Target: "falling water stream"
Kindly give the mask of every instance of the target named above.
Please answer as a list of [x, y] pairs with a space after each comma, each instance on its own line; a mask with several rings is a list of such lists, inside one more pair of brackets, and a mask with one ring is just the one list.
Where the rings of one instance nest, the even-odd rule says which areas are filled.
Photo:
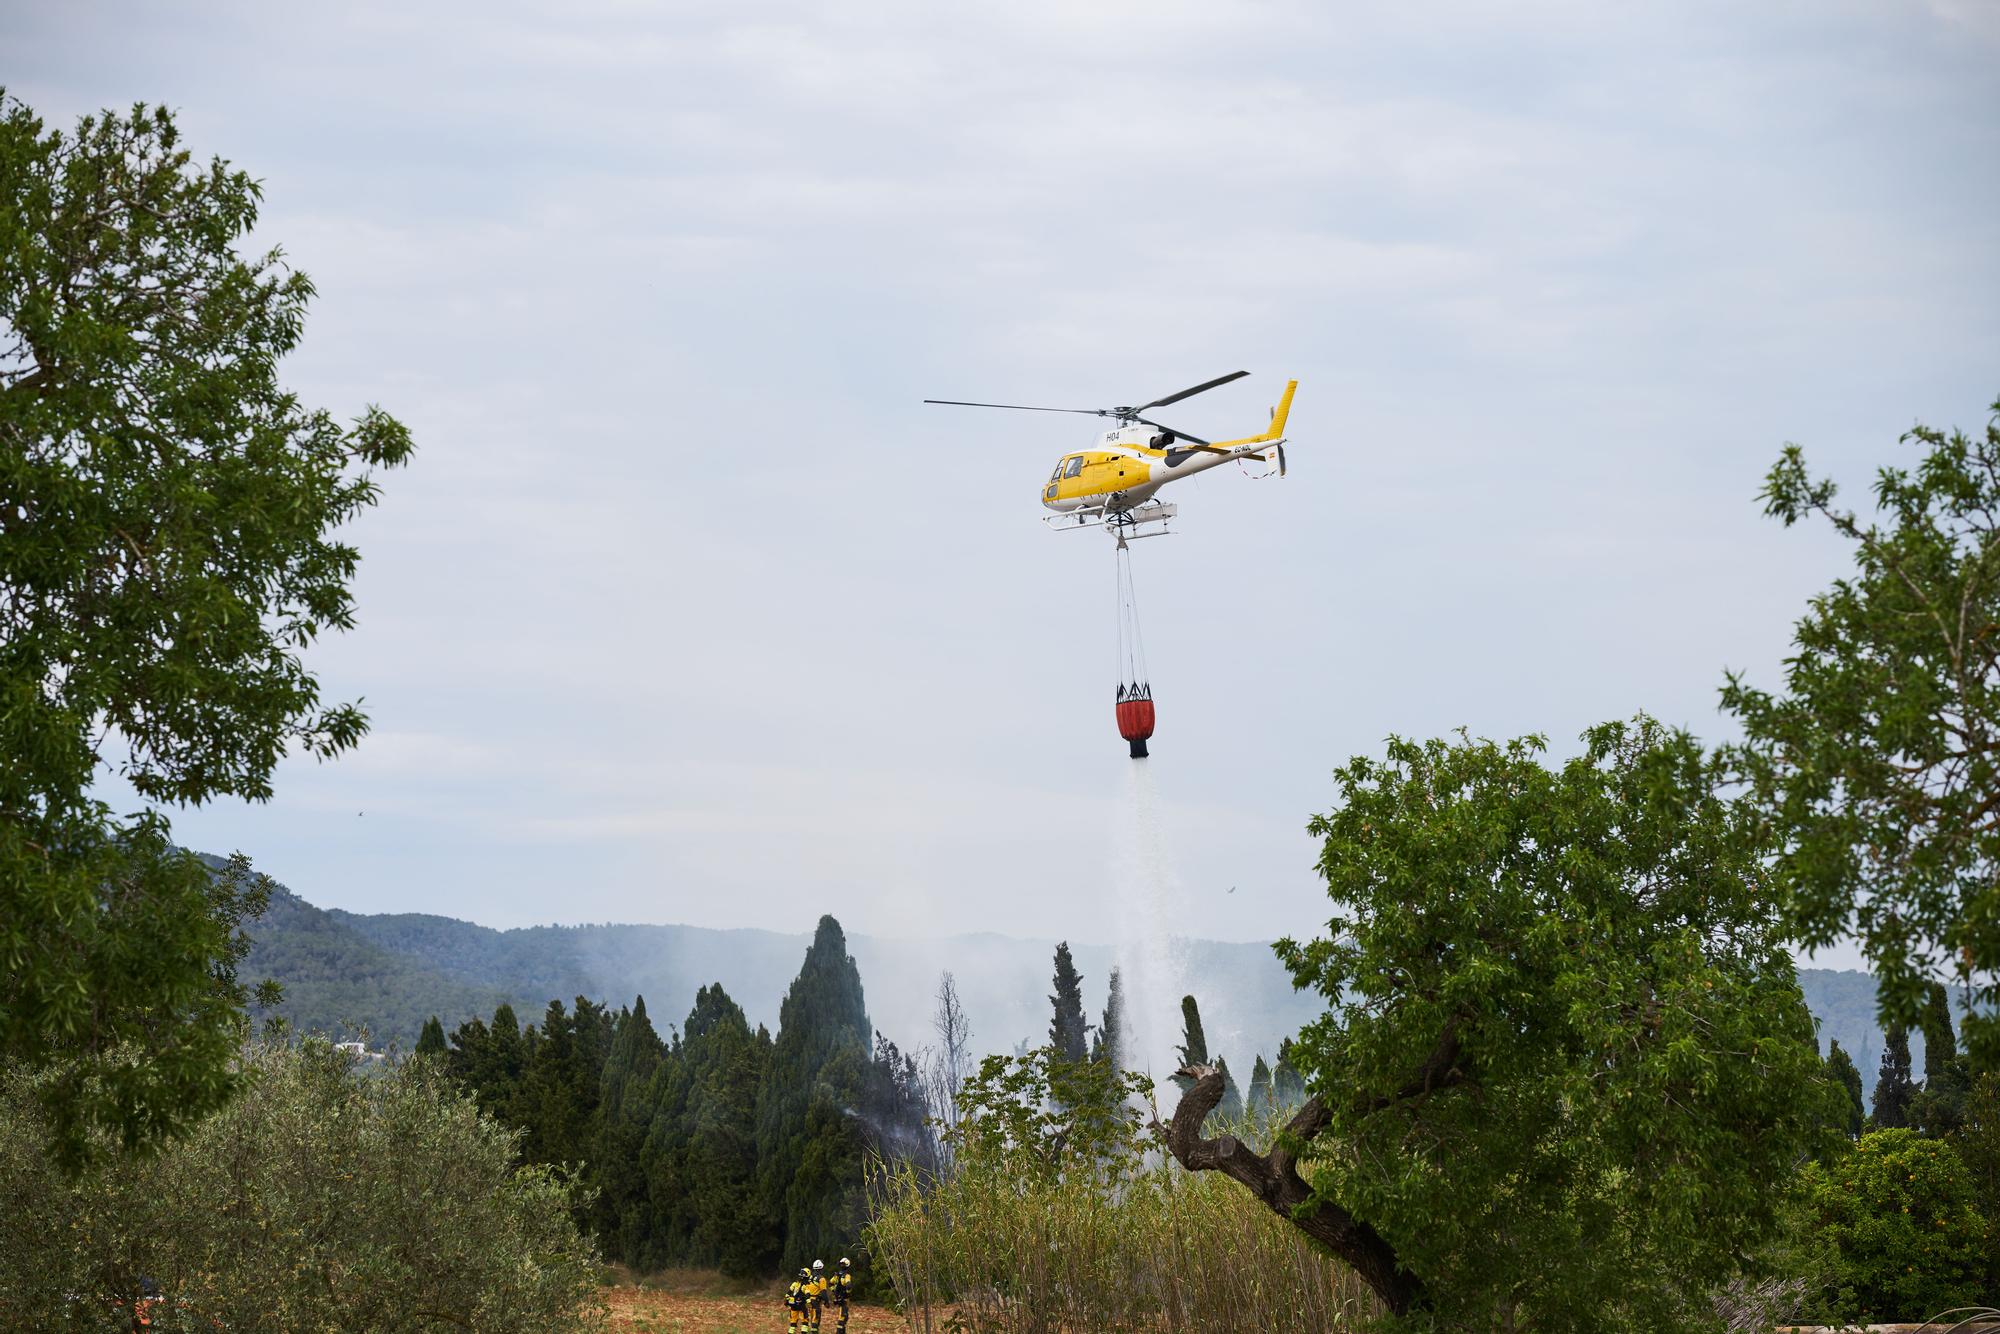
[[1188, 905], [1176, 874], [1155, 778], [1154, 759], [1124, 762], [1115, 808], [1111, 874], [1119, 922], [1114, 948], [1125, 991], [1126, 1065], [1150, 1073], [1161, 1086], [1178, 1064], [1174, 1053], [1180, 1037], [1179, 1002], [1187, 990], [1183, 954], [1175, 937]]

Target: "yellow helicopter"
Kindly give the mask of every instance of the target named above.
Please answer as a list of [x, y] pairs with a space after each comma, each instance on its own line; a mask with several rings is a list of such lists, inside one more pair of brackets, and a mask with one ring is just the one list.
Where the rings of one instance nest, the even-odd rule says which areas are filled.
[[1056, 512], [1043, 520], [1053, 527], [1108, 526], [1122, 541], [1140, 526], [1174, 518], [1177, 508], [1154, 497], [1168, 483], [1203, 472], [1233, 459], [1256, 459], [1274, 467], [1278, 476], [1285, 475], [1284, 432], [1297, 380], [1288, 382], [1263, 434], [1214, 443], [1140, 415], [1245, 377], [1249, 372], [1237, 371], [1140, 405], [1098, 409], [1073, 409], [951, 400], [924, 400], [932, 404], [1087, 414], [1113, 419], [1119, 424], [1099, 437], [1090, 448], [1062, 457], [1042, 489], [1043, 506]]

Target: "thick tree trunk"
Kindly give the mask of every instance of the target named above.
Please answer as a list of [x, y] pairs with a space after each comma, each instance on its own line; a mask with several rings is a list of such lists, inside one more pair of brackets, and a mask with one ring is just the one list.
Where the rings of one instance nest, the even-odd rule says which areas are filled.
[[[1188, 1171], [1219, 1171], [1249, 1188], [1262, 1202], [1355, 1270], [1395, 1315], [1406, 1314], [1423, 1296], [1422, 1284], [1399, 1266], [1394, 1250], [1369, 1224], [1356, 1218], [1332, 1199], [1315, 1199], [1312, 1190], [1296, 1170], [1296, 1159], [1285, 1143], [1308, 1144], [1325, 1126], [1329, 1118], [1319, 1097], [1310, 1098], [1290, 1122], [1285, 1135], [1268, 1155], [1258, 1155], [1231, 1134], [1208, 1140], [1200, 1135], [1203, 1123], [1222, 1098], [1224, 1081], [1220, 1070], [1210, 1065], [1193, 1065], [1176, 1072], [1195, 1081], [1181, 1099], [1164, 1134], [1168, 1150]], [[1313, 1207], [1298, 1216], [1292, 1211], [1311, 1201]]]

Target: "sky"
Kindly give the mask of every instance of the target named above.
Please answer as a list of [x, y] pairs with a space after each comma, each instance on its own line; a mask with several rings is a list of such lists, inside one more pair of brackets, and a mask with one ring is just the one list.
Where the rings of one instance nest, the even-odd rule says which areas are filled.
[[2000, 391], [2000, 4], [1469, 4], [1114, 3], [51, 5], [0, 0], [0, 83], [58, 126], [102, 105], [169, 104], [197, 153], [223, 155], [264, 182], [256, 247], [278, 245], [320, 292], [286, 383], [343, 419], [377, 403], [411, 427], [418, 451], [359, 523], [358, 628], [311, 653], [327, 697], [365, 700], [373, 734], [338, 762], [286, 761], [272, 802], [178, 812], [183, 843], [236, 851], [322, 907], [444, 913], [492, 925], [631, 920], [804, 930], [829, 910], [851, 931], [906, 937], [983, 930], [1107, 941], [1128, 930], [1133, 764], [1115, 733], [1114, 552], [1102, 534], [1044, 531], [1039, 483], [1095, 429], [1087, 419], [924, 406], [927, 396], [1090, 407], [1143, 401], [1238, 368], [1253, 376], [1159, 414], [1200, 436], [1254, 431], [1292, 377], [1289, 478], [1255, 482], [1229, 466], [1173, 488], [1178, 532], [1132, 553], [1159, 716], [1150, 765], [1175, 931], [1239, 941], [1323, 929], [1328, 909], [1305, 822], [1333, 803], [1332, 770], [1391, 736], [1546, 734], [1560, 755], [1590, 723], [1644, 711], [1717, 740], [1725, 668], [1775, 686], [1795, 618], [1846, 560], [1837, 539], [1761, 516], [1760, 479], [1788, 440], [1857, 501], [1913, 423], [1982, 428]]

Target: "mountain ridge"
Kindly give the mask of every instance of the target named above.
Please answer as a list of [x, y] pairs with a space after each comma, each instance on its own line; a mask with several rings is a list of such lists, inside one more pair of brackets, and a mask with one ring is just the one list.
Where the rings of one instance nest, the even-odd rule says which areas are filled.
[[[615, 1008], [643, 995], [662, 1030], [677, 1026], [700, 986], [720, 982], [754, 1023], [776, 1027], [778, 1007], [811, 938], [810, 931], [620, 923], [494, 928], [435, 913], [362, 914], [316, 907], [279, 884], [264, 916], [248, 928], [252, 947], [239, 972], [249, 981], [271, 976], [285, 987], [285, 998], [273, 1011], [299, 1031], [321, 1031], [408, 1048], [432, 1013], [450, 1030], [469, 1018], [487, 1018], [502, 1002], [513, 1005], [522, 1023], [538, 1022], [549, 1002], [583, 996]], [[950, 968], [973, 1024], [976, 1051], [1007, 1052], [1043, 1041], [1048, 1022], [1046, 991], [1055, 941], [981, 931], [939, 938], [849, 936], [875, 1028], [908, 1050], [926, 1045], [938, 974]], [[1247, 1069], [1257, 1054], [1274, 1058], [1277, 1044], [1323, 1008], [1316, 994], [1295, 992], [1267, 943], [1178, 940], [1180, 973], [1200, 1002], [1211, 1048]], [[1871, 1089], [1883, 1044], [1873, 1016], [1874, 978], [1862, 972], [1800, 968], [1799, 979], [1824, 1044], [1835, 1039], [1850, 1053]], [[1092, 1018], [1102, 1006], [1105, 979], [1115, 954], [1109, 945], [1071, 942]], [[1173, 1030], [1154, 1039], [1177, 1036], [1177, 1011], [1154, 1016]], [[1913, 1058], [1921, 1069], [1921, 1035], [1912, 1034]], [[1178, 1006], [1175, 995], [1155, 1001], [1156, 1011]]]

